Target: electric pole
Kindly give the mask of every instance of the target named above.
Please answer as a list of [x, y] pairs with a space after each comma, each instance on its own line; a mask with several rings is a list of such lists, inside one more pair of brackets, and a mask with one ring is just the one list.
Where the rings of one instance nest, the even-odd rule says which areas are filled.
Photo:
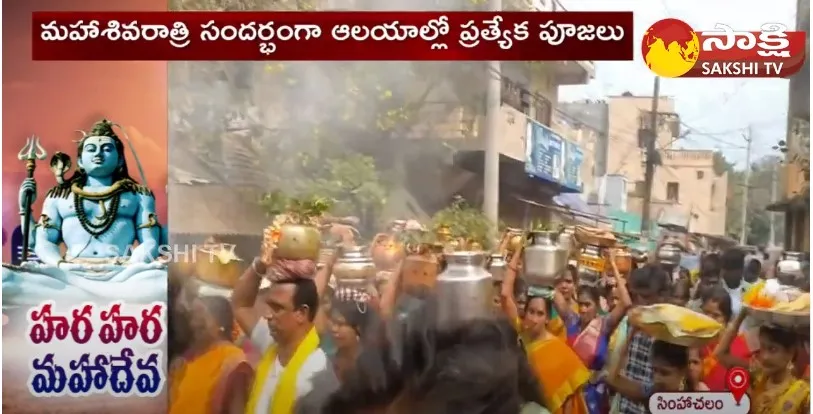
[[[498, 144], [499, 140], [499, 129], [502, 85], [501, 66], [500, 61], [491, 61], [486, 64], [487, 80], [485, 117], [484, 190], [483, 210], [486, 216], [493, 224], [496, 232], [496, 227], [499, 220], [499, 163], [500, 157]], [[497, 12], [502, 11], [502, 0], [490, 0], [490, 10]]]
[[643, 207], [641, 225], [641, 234], [645, 239], [649, 239], [652, 188], [654, 179], [656, 151], [656, 144], [658, 133], [659, 107], [660, 79], [657, 75], [654, 80], [653, 93], [652, 97], [650, 125], [645, 136], [645, 152], [646, 156], [645, 165], [645, 181], [643, 199]]
[[748, 203], [750, 186], [751, 166], [751, 155], [752, 133], [751, 125], [749, 126], [747, 132], [743, 136], [746, 142], [746, 150], [745, 171], [743, 191], [742, 201], [741, 222], [740, 245], [745, 245], [748, 231], [747, 225]]
[[[771, 182], [771, 205], [777, 201], [778, 183], [778, 164], [774, 164], [772, 169]], [[776, 216], [774, 212], [770, 210], [769, 214], [770, 224], [770, 235], [769, 240], [770, 246], [776, 246], [776, 222]]]

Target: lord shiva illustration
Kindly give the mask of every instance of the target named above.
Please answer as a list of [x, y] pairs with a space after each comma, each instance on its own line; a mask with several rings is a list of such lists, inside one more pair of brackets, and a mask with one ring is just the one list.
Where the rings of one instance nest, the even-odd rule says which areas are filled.
[[[19, 189], [19, 204], [24, 240], [22, 264], [3, 264], [2, 275], [3, 308], [35, 305], [47, 300], [70, 303], [81, 302], [108, 302], [116, 300], [142, 304], [166, 300], [167, 265], [159, 260], [159, 248], [167, 235], [158, 220], [155, 199], [150, 189], [131, 178], [125, 158], [125, 143], [114, 131], [121, 130], [141, 175], [141, 182], [145, 183], [144, 172], [124, 130], [106, 119], [93, 124], [89, 132], [80, 131], [82, 135], [77, 148], [76, 168], [68, 179], [64, 177], [72, 165], [69, 155], [58, 152], [51, 157], [50, 167], [58, 183], [46, 193], [39, 219], [32, 217], [32, 206], [35, 201], [37, 184], [32, 176], [37, 160], [47, 156], [36, 139], [31, 139], [18, 157], [26, 162], [28, 175]], [[26, 257], [29, 250], [33, 250], [37, 260]]]

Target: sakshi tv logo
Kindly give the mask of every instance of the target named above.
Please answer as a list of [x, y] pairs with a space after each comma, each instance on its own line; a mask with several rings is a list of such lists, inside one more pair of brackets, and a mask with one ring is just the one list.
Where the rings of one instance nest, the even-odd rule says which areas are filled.
[[647, 66], [656, 75], [667, 78], [783, 78], [794, 74], [802, 68], [805, 60], [806, 46], [806, 36], [804, 32], [788, 31], [786, 26], [776, 23], [762, 24], [759, 31], [748, 31], [736, 30], [727, 24], [717, 23], [712, 30], [698, 32], [681, 20], [670, 18], [658, 21], [647, 29], [642, 40], [642, 55]]

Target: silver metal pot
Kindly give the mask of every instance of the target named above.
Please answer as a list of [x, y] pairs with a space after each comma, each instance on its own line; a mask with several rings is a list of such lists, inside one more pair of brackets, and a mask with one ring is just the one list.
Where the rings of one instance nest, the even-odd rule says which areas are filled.
[[504, 280], [505, 273], [507, 269], [507, 263], [504, 258], [502, 254], [495, 253], [491, 255], [488, 270], [492, 277], [493, 281], [500, 281]]
[[485, 269], [486, 255], [481, 252], [454, 252], [445, 254], [446, 269], [438, 275], [435, 288], [438, 299], [439, 310], [438, 314], [440, 323], [455, 323], [467, 320], [490, 317], [493, 315], [492, 297], [493, 293], [492, 284], [492, 275]]
[[681, 257], [682, 252], [680, 248], [672, 244], [665, 244], [660, 247], [657, 253], [657, 257], [659, 262], [663, 264], [670, 265], [674, 266], [679, 264]]
[[553, 240], [559, 236], [555, 232], [545, 231], [533, 231], [528, 234], [529, 245], [525, 248], [523, 268], [524, 278], [529, 285], [534, 286], [554, 286], [557, 276], [566, 269], [567, 265], [568, 251], [562, 248]]

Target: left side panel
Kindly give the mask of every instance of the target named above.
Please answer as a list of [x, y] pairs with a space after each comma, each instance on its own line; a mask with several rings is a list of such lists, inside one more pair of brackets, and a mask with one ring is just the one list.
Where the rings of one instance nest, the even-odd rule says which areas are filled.
[[127, 411], [143, 413], [167, 413], [166, 356], [166, 260], [162, 256], [167, 230], [167, 66], [165, 62], [63, 62], [31, 61], [32, 11], [162, 11], [167, 9], [167, 0], [30, 0], [2, 2], [3, 30], [2, 218], [3, 244], [2, 412], [7, 413], [107, 413]]

